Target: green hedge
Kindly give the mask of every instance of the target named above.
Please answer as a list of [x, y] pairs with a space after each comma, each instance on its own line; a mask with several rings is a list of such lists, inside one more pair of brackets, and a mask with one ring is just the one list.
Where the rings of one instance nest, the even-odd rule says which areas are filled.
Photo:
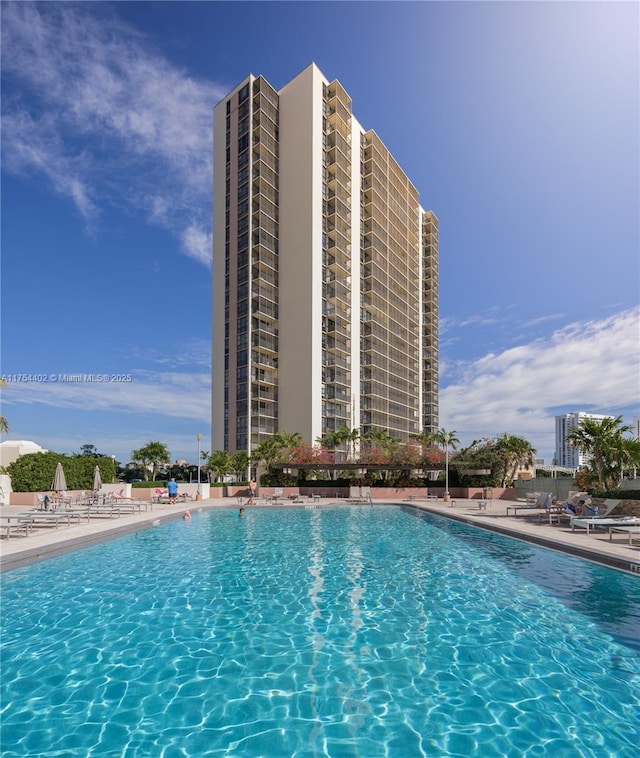
[[103, 456], [66, 455], [53, 452], [39, 453], [21, 455], [7, 467], [7, 471], [11, 478], [13, 492], [29, 492], [50, 491], [57, 463], [61, 463], [63, 467], [68, 490], [91, 490], [93, 486], [94, 468], [98, 465], [103, 483], [112, 482], [115, 478], [115, 463], [111, 457]]
[[640, 489], [629, 489], [616, 488], [604, 491], [598, 491], [594, 490], [590, 494], [597, 497], [613, 499], [636, 500], [640, 500]]

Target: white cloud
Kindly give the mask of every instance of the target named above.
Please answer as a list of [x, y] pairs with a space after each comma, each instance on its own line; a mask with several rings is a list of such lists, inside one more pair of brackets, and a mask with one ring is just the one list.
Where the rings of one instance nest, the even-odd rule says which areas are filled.
[[59, 4], [9, 3], [3, 5], [2, 61], [5, 84], [3, 96], [3, 148], [5, 169], [18, 173], [42, 172], [59, 195], [69, 198], [88, 222], [95, 218], [95, 210], [105, 199], [146, 209], [150, 220], [170, 230], [182, 243], [184, 253], [208, 265], [212, 256], [208, 244], [211, 206], [212, 108], [225, 91], [210, 82], [196, 80], [155, 53], [140, 34], [109, 14], [108, 6], [90, 16], [81, 5]]
[[212, 235], [203, 229], [192, 223], [183, 233], [182, 238], [183, 247], [187, 254], [199, 261], [203, 263], [210, 263], [212, 254]]
[[554, 446], [554, 416], [567, 410], [587, 410], [615, 415], [631, 412], [638, 413], [640, 370], [638, 339], [640, 335], [640, 308], [634, 308], [602, 320], [571, 324], [545, 338], [498, 353], [491, 353], [458, 367], [458, 379], [441, 390], [440, 401], [441, 426], [458, 431], [461, 442], [468, 443], [473, 439], [508, 432], [522, 436], [530, 440], [542, 455], [550, 459]]
[[210, 418], [210, 373], [151, 372], [138, 371], [131, 374], [132, 382], [88, 381], [83, 374], [73, 375], [81, 378], [76, 381], [67, 380], [32, 382], [13, 382], [3, 399], [6, 404], [22, 403], [41, 404], [61, 408], [119, 413], [124, 412], [200, 420]]

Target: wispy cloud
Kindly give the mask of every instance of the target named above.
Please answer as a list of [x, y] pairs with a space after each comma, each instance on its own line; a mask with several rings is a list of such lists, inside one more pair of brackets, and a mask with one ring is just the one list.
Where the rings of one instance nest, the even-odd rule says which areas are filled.
[[4, 3], [2, 32], [3, 100], [3, 149], [5, 169], [17, 173], [39, 172], [47, 177], [57, 194], [71, 199], [90, 227], [98, 222], [98, 209], [104, 202], [127, 203], [146, 210], [149, 220], [170, 230], [178, 240], [184, 253], [203, 263], [210, 264], [210, 238], [212, 109], [227, 88], [193, 78], [154, 52], [143, 36], [110, 14], [107, 6], [90, 15], [78, 4]]
[[461, 441], [508, 432], [524, 436], [549, 455], [554, 445], [554, 417], [562, 408], [615, 414], [629, 411], [638, 414], [638, 389], [640, 370], [638, 351], [638, 335], [640, 331], [640, 308], [634, 308], [602, 320], [571, 324], [542, 339], [497, 353], [490, 353], [465, 364], [457, 364], [457, 379], [442, 390], [440, 398], [441, 424], [447, 428], [458, 430]]
[[210, 418], [210, 396], [211, 378], [209, 373], [188, 373], [136, 371], [131, 376], [132, 382], [108, 381], [90, 380], [80, 373], [77, 380], [70, 379], [54, 381], [12, 383], [2, 399], [8, 405], [18, 403], [41, 404], [53, 407], [79, 410], [106, 411], [113, 413], [131, 413], [199, 420]]

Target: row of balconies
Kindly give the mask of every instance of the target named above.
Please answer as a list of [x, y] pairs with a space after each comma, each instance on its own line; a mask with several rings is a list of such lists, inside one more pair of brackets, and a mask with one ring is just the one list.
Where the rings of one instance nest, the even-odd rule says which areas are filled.
[[256, 299], [270, 302], [277, 308], [278, 296], [278, 292], [276, 288], [268, 284], [262, 284], [260, 278], [253, 281], [252, 292], [252, 301]]
[[350, 402], [350, 393], [348, 388], [337, 385], [324, 384], [322, 390], [322, 398], [338, 400], [344, 402]]
[[254, 148], [252, 152], [252, 162], [254, 166], [259, 162], [264, 163], [269, 168], [278, 173], [279, 169], [279, 158], [270, 151], [264, 150], [264, 151]]
[[334, 147], [324, 151], [323, 166], [327, 167], [333, 164], [335, 164], [343, 169], [348, 173], [350, 169], [350, 162], [348, 158], [334, 146]]
[[267, 352], [274, 354], [278, 354], [278, 338], [276, 337], [265, 335], [259, 332], [251, 334], [251, 344], [253, 348], [259, 348]]
[[260, 246], [252, 248], [252, 265], [263, 271], [265, 268], [277, 271], [278, 267], [278, 258], [275, 253]]
[[257, 366], [264, 366], [271, 369], [277, 369], [278, 363], [278, 358], [255, 350], [251, 352], [251, 359], [252, 365]]
[[351, 360], [350, 355], [344, 355], [334, 352], [325, 352], [323, 355], [323, 366], [329, 368], [335, 367], [350, 370]]
[[264, 267], [261, 268], [257, 267], [252, 267], [251, 272], [253, 285], [258, 281], [261, 285], [270, 284], [276, 289], [279, 285], [278, 273]]
[[323, 285], [323, 298], [330, 301], [336, 298], [346, 303], [350, 302], [350, 289], [346, 286], [339, 282], [336, 281]]
[[264, 402], [256, 400], [253, 400], [251, 405], [252, 417], [256, 419], [255, 423], [252, 420], [252, 428], [260, 426], [261, 422], [263, 424], [271, 422], [277, 418], [277, 413], [278, 407], [276, 402]]
[[253, 297], [251, 303], [251, 308], [252, 314], [277, 320], [279, 315], [277, 303], [272, 302], [268, 300], [263, 300], [257, 297]]
[[346, 336], [334, 333], [325, 333], [322, 337], [322, 349], [329, 351], [337, 351], [345, 353], [350, 353], [351, 345], [351, 340]]
[[327, 334], [334, 334], [349, 338], [351, 335], [350, 322], [340, 319], [334, 319], [323, 317], [326, 322], [324, 330]]
[[254, 368], [251, 374], [251, 380], [260, 384], [274, 385], [278, 383], [278, 376], [274, 371], [273, 373], [266, 371], [261, 370], [263, 369]]
[[253, 187], [254, 194], [256, 190], [268, 192], [271, 189], [277, 193], [279, 186], [279, 182], [278, 175], [274, 169], [261, 160], [259, 160], [254, 164], [252, 173]]

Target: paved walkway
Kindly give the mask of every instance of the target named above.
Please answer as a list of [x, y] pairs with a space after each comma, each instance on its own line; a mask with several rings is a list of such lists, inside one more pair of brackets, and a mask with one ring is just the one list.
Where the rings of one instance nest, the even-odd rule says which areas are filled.
[[[441, 501], [417, 500], [410, 503], [403, 501], [389, 501], [396, 504], [412, 505], [437, 515], [457, 520], [617, 568], [640, 576], [640, 545], [628, 545], [628, 537], [624, 534], [614, 534], [612, 542], [604, 529], [588, 533], [583, 528], [572, 532], [568, 524], [552, 525], [537, 518], [540, 511], [519, 511], [517, 515], [507, 515], [507, 507], [516, 503], [505, 501], [489, 501], [486, 510], [480, 510], [477, 500], [456, 500], [454, 505]], [[236, 498], [222, 498], [172, 505], [154, 505], [152, 510], [137, 514], [126, 514], [110, 519], [103, 518], [68, 526], [34, 528], [28, 537], [14, 536], [0, 540], [0, 571], [8, 570], [131, 532], [151, 527], [167, 521], [181, 518], [186, 507], [195, 515], [199, 511], [218, 508], [237, 509]], [[28, 509], [23, 506], [4, 506], [0, 507], [0, 516], [14, 516]], [[319, 507], [346, 503], [345, 501], [328, 498], [321, 501]], [[273, 507], [259, 504], [251, 508]], [[301, 507], [282, 503], [286, 507]]]

